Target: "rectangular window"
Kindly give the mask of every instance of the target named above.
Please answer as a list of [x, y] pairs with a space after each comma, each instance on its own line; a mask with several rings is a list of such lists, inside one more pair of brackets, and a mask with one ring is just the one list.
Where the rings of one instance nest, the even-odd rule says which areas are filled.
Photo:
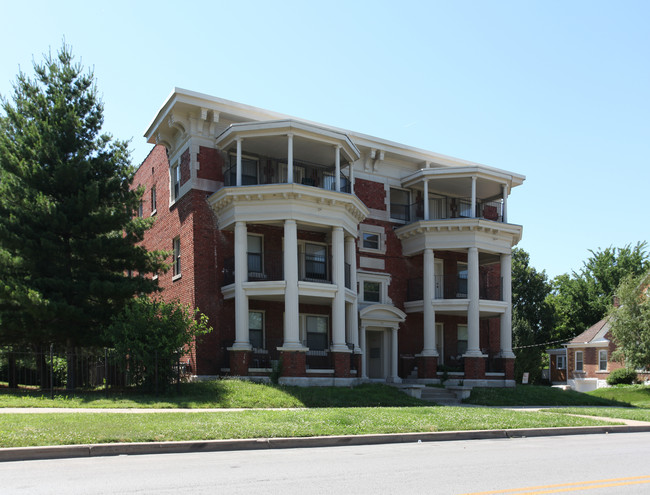
[[[241, 162], [241, 185], [258, 185], [258, 159], [247, 157], [242, 157]], [[230, 155], [230, 166], [227, 175], [228, 184], [234, 187], [237, 183], [236, 179], [237, 175], [237, 159], [236, 155]]]
[[457, 325], [457, 354], [461, 356], [467, 352], [468, 344], [468, 332], [467, 325]]
[[558, 370], [562, 370], [566, 369], [566, 359], [564, 355], [557, 355], [556, 358], [556, 367]]
[[575, 354], [575, 371], [580, 372], [584, 371], [583, 370], [583, 352], [581, 351], [576, 351]]
[[327, 247], [323, 245], [306, 243], [304, 256], [305, 258], [304, 268], [305, 272], [305, 278], [308, 280], [324, 281], [328, 280], [327, 273]]
[[465, 262], [457, 262], [457, 282], [456, 297], [461, 298], [467, 298], [468, 291], [467, 287], [468, 273], [468, 264]]
[[247, 255], [248, 263], [249, 281], [256, 279], [260, 279], [264, 278], [263, 265], [263, 237], [258, 235], [248, 235], [247, 240]]
[[138, 218], [143, 216], [143, 203], [142, 199], [139, 203], [137, 213]]
[[156, 199], [156, 187], [154, 184], [151, 189], [151, 208], [152, 214], [156, 212], [157, 208]]
[[371, 302], [380, 302], [380, 295], [381, 285], [379, 282], [365, 281], [363, 283], [364, 298], [363, 296], [364, 301]]
[[251, 346], [255, 349], [264, 349], [264, 337], [263, 333], [264, 325], [264, 316], [263, 312], [259, 311], [249, 311], [249, 339]]
[[177, 165], [172, 168], [171, 172], [172, 190], [172, 201], [176, 201], [180, 194], [180, 167], [181, 166]]
[[326, 350], [328, 346], [328, 316], [318, 316], [308, 315], [306, 318], [306, 333], [307, 347], [311, 350]]
[[599, 371], [607, 371], [607, 350], [599, 350]]
[[363, 233], [363, 237], [362, 244], [363, 248], [376, 250], [380, 250], [380, 235], [375, 233]]
[[173, 239], [173, 276], [175, 277], [181, 275], [181, 250], [180, 239], [181, 238], [177, 237]]
[[390, 188], [390, 218], [408, 222], [410, 219], [410, 196], [409, 191], [394, 188]]

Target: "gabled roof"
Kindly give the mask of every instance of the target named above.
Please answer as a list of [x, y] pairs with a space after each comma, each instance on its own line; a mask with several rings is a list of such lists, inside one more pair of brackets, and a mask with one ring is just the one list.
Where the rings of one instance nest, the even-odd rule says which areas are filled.
[[594, 344], [600, 342], [609, 342], [605, 337], [610, 328], [609, 317], [606, 317], [588, 329], [577, 336], [568, 343], [568, 345], [585, 344]]

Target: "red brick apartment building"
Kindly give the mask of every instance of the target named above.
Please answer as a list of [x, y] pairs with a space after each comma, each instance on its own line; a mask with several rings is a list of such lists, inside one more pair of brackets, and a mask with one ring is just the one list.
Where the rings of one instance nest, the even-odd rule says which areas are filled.
[[522, 227], [507, 222], [507, 201], [511, 188], [523, 184], [524, 176], [350, 131], [344, 130], [181, 89], [174, 89], [146, 131], [146, 139], [155, 146], [136, 173], [134, 186], [145, 186], [143, 214], [157, 219], [143, 242], [149, 248], [173, 251], [173, 270], [158, 276], [164, 297], [188, 303], [208, 315], [214, 331], [196, 343], [186, 357], [188, 369], [197, 378], [231, 375], [267, 380], [274, 362], [282, 362], [281, 383], [305, 385], [348, 385], [372, 380], [398, 383], [404, 379], [437, 384], [443, 371], [453, 378], [448, 384], [514, 386], [511, 340], [511, 249], [521, 239]]

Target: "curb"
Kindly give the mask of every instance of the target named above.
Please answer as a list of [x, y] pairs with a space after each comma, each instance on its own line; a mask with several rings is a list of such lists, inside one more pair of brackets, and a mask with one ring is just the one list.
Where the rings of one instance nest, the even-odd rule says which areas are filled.
[[32, 460], [151, 454], [233, 451], [250, 450], [372, 445], [444, 441], [495, 439], [592, 434], [627, 433], [650, 432], [650, 425], [613, 425], [603, 426], [541, 428], [496, 430], [478, 430], [422, 433], [382, 434], [347, 436], [247, 439], [167, 442], [98, 444], [8, 448], [0, 449], [0, 462]]

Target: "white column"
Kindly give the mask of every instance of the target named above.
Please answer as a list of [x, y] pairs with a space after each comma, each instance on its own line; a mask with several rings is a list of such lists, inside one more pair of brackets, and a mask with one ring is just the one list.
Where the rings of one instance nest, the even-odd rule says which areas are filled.
[[332, 273], [333, 283], [337, 288], [335, 296], [332, 302], [332, 345], [331, 350], [337, 352], [345, 352], [349, 351], [345, 338], [346, 333], [345, 324], [345, 262], [344, 235], [342, 227], [333, 227], [332, 232]]
[[350, 288], [354, 294], [353, 301], [348, 305], [347, 326], [349, 334], [348, 341], [354, 345], [355, 352], [359, 352], [359, 337], [358, 316], [357, 285], [356, 260], [356, 244], [354, 236], [346, 236], [345, 241], [346, 261], [349, 265], [350, 275]]
[[342, 146], [339, 145], [335, 146], [335, 190], [340, 193], [340, 151], [341, 147]]
[[235, 340], [232, 349], [237, 350], [248, 350], [252, 348], [249, 341], [249, 328], [248, 299], [244, 289], [243, 284], [247, 281], [248, 275], [247, 248], [247, 227], [245, 222], [236, 222], [235, 227], [234, 245], [235, 263]]
[[428, 180], [424, 180], [423, 184], [424, 188], [424, 220], [427, 221], [431, 218], [428, 217], [430, 216], [429, 207], [429, 201], [428, 196], [429, 198], [428, 189]]
[[512, 348], [512, 295], [511, 282], [512, 276], [511, 272], [512, 268], [512, 259], [511, 254], [501, 254], [501, 270], [503, 297], [503, 301], [507, 304], [505, 312], [501, 315], [500, 322], [500, 354], [502, 358], [515, 358]]
[[475, 219], [476, 215], [476, 188], [477, 178], [476, 176], [472, 176], [471, 193], [471, 210], [470, 217]]
[[398, 375], [398, 328], [394, 326], [391, 330], [391, 362], [390, 381], [393, 383], [400, 383], [401, 381]]
[[423, 349], [420, 356], [439, 356], [436, 348], [435, 321], [435, 312], [433, 308], [432, 301], [434, 297], [435, 285], [435, 267], [433, 250], [429, 248], [424, 250], [423, 259]]
[[294, 171], [293, 162], [293, 134], [289, 133], [288, 136], [288, 142], [287, 175], [287, 183], [294, 183], [294, 176], [293, 169]]
[[241, 187], [242, 183], [242, 138], [237, 138], [236, 142], [237, 144], [236, 168], [236, 185]]
[[503, 223], [507, 223], [507, 206], [508, 188], [507, 184], [503, 184], [502, 186], [503, 194], [503, 204], [502, 219]]
[[350, 162], [349, 167], [349, 174], [350, 190], [350, 194], [354, 194], [354, 185], [355, 181], [354, 174], [354, 162]]
[[299, 304], [298, 281], [298, 261], [297, 238], [297, 225], [295, 220], [285, 220], [284, 227], [284, 275], [286, 287], [285, 290], [285, 320], [283, 349], [303, 349], [299, 334]]
[[361, 377], [365, 379], [367, 378], [367, 359], [366, 336], [366, 327], [363, 323], [361, 326], [360, 339], [360, 347], [362, 352], [361, 359], [361, 366], [362, 370]]
[[479, 267], [478, 250], [475, 246], [468, 249], [468, 293], [469, 305], [467, 318], [468, 322], [468, 348], [465, 357], [483, 357], [480, 347], [479, 326]]

